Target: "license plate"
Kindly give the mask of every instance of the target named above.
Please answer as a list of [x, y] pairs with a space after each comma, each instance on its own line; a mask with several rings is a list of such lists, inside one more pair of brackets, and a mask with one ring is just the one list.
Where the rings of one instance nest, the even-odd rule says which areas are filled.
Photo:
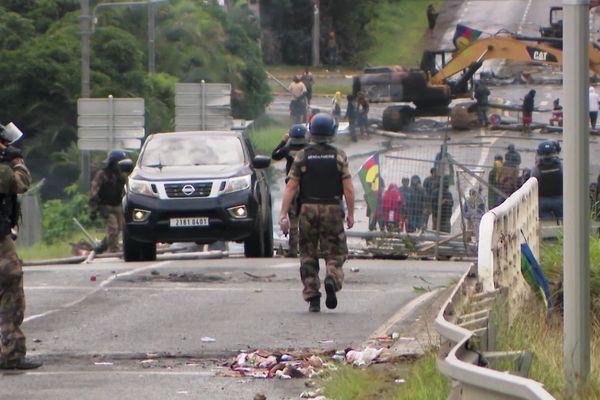
[[170, 227], [177, 227], [175, 228], [184, 227], [188, 227], [207, 226], [209, 225], [209, 221], [208, 217], [188, 217], [184, 218], [170, 218]]

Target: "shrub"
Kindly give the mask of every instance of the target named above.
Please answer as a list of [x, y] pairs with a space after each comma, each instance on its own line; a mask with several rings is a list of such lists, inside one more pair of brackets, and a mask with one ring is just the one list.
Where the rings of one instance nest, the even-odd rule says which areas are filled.
[[44, 230], [43, 239], [45, 243], [50, 244], [56, 243], [69, 237], [78, 229], [72, 220], [76, 217], [83, 226], [88, 225], [92, 223], [89, 217], [88, 210], [88, 195], [79, 191], [77, 184], [73, 184], [65, 188], [65, 198], [46, 201], [43, 206], [43, 226]]

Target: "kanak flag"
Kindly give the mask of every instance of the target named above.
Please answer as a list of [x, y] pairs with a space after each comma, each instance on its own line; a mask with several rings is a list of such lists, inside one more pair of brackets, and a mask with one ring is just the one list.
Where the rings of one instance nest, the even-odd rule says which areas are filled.
[[381, 192], [383, 189], [381, 184], [382, 180], [380, 175], [379, 152], [376, 152], [362, 165], [359, 171], [360, 182], [361, 182], [369, 209], [372, 210], [369, 217], [371, 219], [376, 218], [376, 211], [379, 207], [378, 203], [381, 196]]
[[453, 38], [453, 42], [455, 46], [458, 50], [461, 50], [472, 42], [478, 39], [483, 32], [478, 30], [473, 29], [461, 24], [457, 24], [456, 30]]

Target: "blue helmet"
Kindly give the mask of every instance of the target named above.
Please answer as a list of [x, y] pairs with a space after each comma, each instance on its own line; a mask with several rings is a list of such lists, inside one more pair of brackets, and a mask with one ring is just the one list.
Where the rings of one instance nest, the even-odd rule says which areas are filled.
[[116, 149], [110, 151], [106, 160], [104, 161], [109, 165], [113, 165], [117, 163], [122, 160], [126, 159], [127, 157], [126, 153], [122, 150], [116, 150]]
[[336, 124], [334, 118], [330, 114], [324, 113], [318, 113], [311, 120], [309, 128], [311, 137], [315, 142], [319, 143], [326, 142], [330, 140], [335, 136], [336, 128]]
[[307, 130], [306, 126], [303, 124], [295, 124], [290, 128], [289, 133], [290, 138], [288, 143], [292, 146], [305, 146], [306, 142], [305, 138]]
[[542, 142], [538, 145], [537, 154], [540, 156], [549, 156], [554, 155], [560, 153], [561, 149], [560, 144], [556, 141], [552, 141], [548, 140]]

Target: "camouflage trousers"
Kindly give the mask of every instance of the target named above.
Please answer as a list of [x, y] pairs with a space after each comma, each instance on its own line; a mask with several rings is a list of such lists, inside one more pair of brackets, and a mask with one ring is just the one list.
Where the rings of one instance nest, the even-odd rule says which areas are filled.
[[340, 205], [320, 204], [302, 204], [299, 219], [299, 235], [300, 257], [301, 264], [300, 273], [303, 286], [303, 297], [307, 302], [313, 297], [320, 295], [319, 262], [319, 248], [321, 257], [325, 259], [326, 269], [326, 276], [334, 279], [336, 291], [341, 290], [344, 278], [342, 267], [347, 257], [348, 251], [343, 223], [344, 223], [344, 216]]
[[299, 235], [299, 217], [297, 209], [295, 205], [293, 204], [288, 213], [289, 227], [289, 238], [288, 242], [289, 246], [289, 256], [294, 257], [298, 257]]
[[14, 242], [9, 236], [0, 239], [0, 362], [16, 360], [24, 357], [26, 353], [26, 339], [20, 327], [23, 322], [25, 310], [25, 296], [23, 286], [23, 279], [21, 262], [16, 253], [16, 248]]
[[123, 210], [121, 206], [112, 206], [106, 205], [103, 206], [102, 215], [104, 217], [106, 224], [106, 236], [103, 240], [102, 247], [110, 252], [116, 252], [120, 251], [119, 246], [119, 235], [122, 230], [124, 222]]

